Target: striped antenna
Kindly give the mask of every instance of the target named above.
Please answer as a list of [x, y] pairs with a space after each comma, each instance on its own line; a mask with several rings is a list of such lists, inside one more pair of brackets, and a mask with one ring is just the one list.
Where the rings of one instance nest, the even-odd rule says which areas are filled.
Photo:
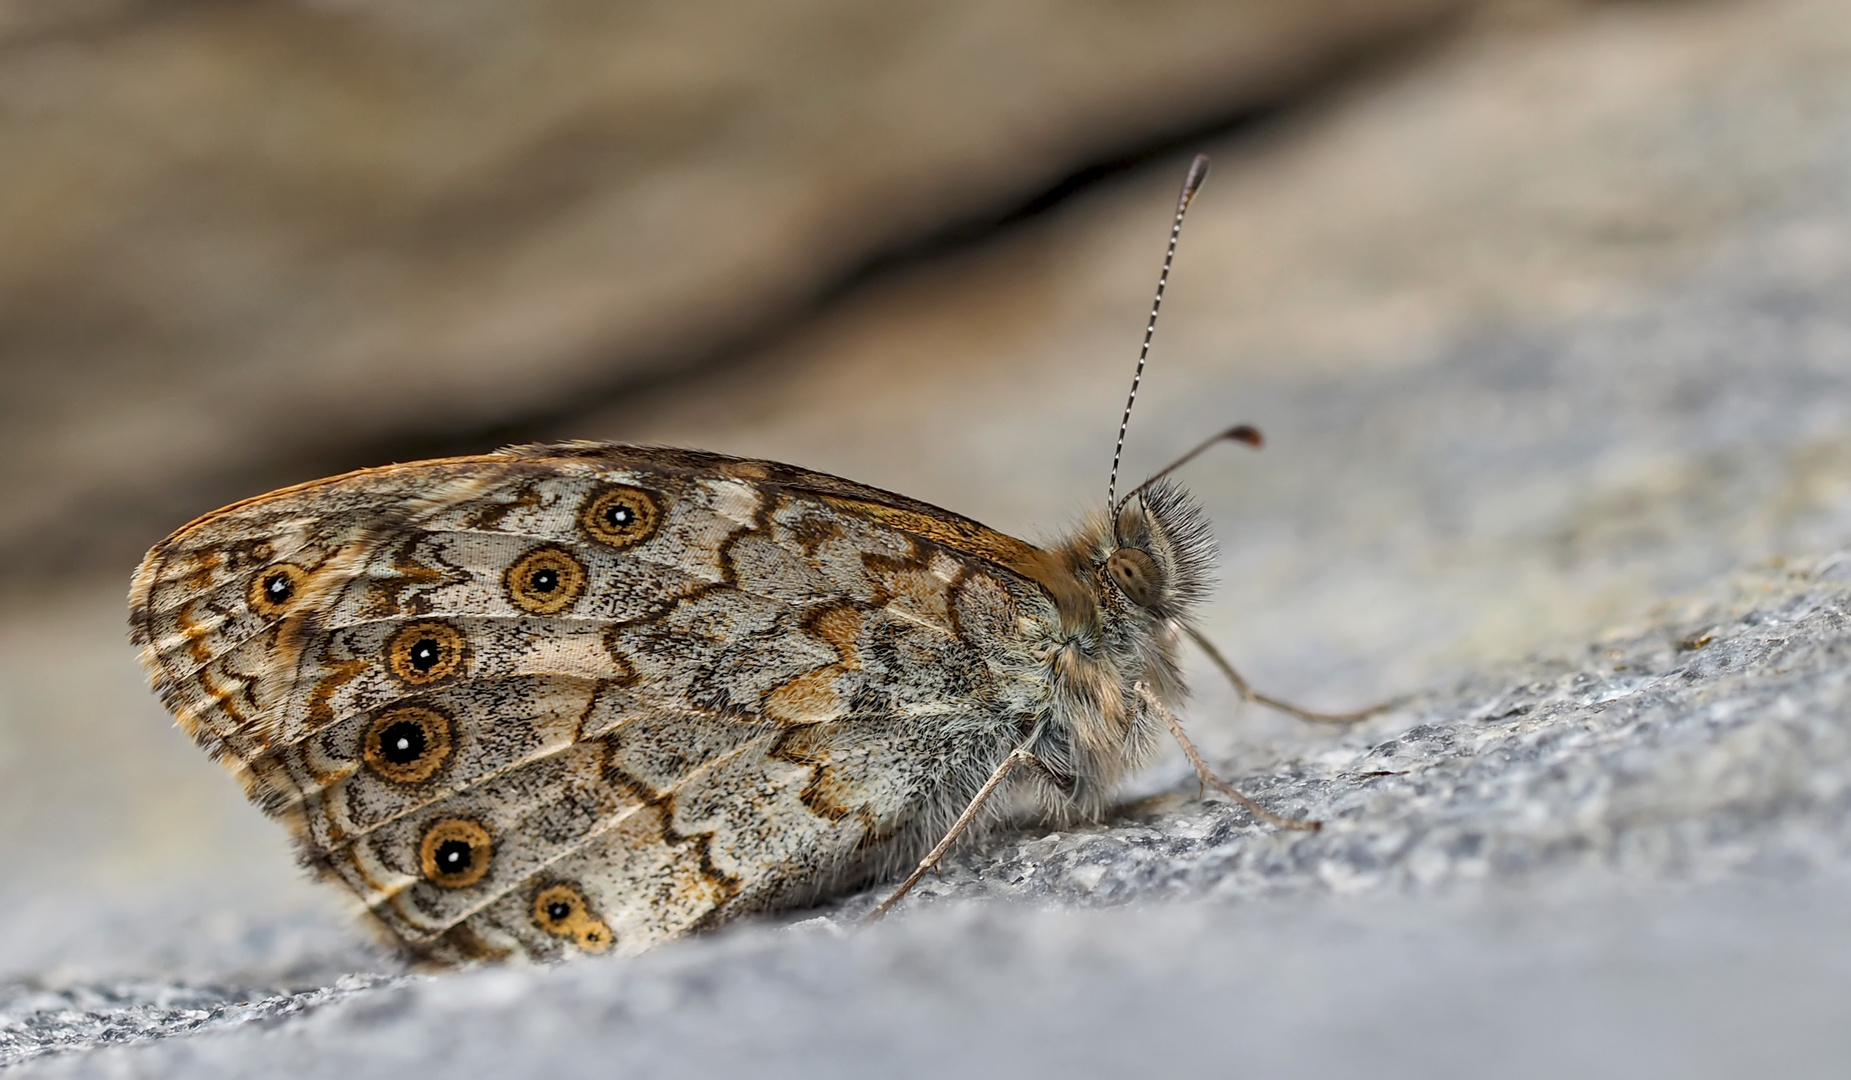
[[1197, 154], [1191, 162], [1180, 193], [1170, 235], [1131, 388], [1124, 410], [1114, 452], [1108, 487], [1107, 507], [1115, 505], [1116, 483], [1130, 418], [1138, 392], [1152, 342], [1157, 319], [1177, 245], [1184, 216], [1192, 199], [1208, 174], [1209, 160], [1207, 154]]

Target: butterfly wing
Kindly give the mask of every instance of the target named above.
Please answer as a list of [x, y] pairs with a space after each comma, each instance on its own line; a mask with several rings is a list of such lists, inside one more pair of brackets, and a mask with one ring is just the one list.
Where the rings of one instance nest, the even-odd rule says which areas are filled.
[[293, 827], [307, 862], [341, 881], [415, 953], [437, 960], [635, 950], [735, 915], [802, 899], [912, 856], [953, 815], [1037, 709], [1024, 626], [1057, 618], [1034, 548], [926, 504], [793, 467], [682, 451], [566, 443], [361, 471], [237, 503], [188, 525], [148, 553], [131, 590], [131, 625], [156, 689], [190, 735], [238, 776], [255, 802]]

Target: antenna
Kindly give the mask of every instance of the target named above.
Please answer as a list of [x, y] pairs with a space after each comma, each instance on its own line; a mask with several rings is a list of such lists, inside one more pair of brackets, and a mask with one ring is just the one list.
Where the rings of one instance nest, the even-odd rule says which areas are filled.
[[1256, 449], [1263, 447], [1264, 441], [1261, 432], [1251, 425], [1241, 424], [1219, 433], [1204, 441], [1141, 483], [1110, 508], [1115, 529], [1119, 514], [1125, 504], [1151, 486], [1189, 462], [1211, 447], [1223, 441], [1240, 442]]
[[1158, 316], [1186, 210], [1208, 173], [1209, 159], [1206, 154], [1197, 154], [1191, 162], [1180, 192], [1170, 235], [1131, 388], [1122, 416], [1109, 479], [1107, 506], [1113, 506], [1116, 496], [1116, 482], [1130, 417], [1135, 402], [1150, 349]]

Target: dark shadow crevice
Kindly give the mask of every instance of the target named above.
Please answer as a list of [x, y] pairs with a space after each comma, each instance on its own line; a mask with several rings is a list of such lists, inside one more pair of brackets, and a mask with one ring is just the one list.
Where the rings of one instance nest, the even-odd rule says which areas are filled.
[[482, 452], [507, 444], [570, 436], [575, 419], [603, 412], [619, 401], [669, 393], [732, 372], [749, 370], [778, 343], [858, 294], [899, 275], [989, 246], [1058, 212], [1077, 198], [1147, 170], [1160, 169], [1181, 176], [1189, 156], [1206, 145], [1253, 144], [1336, 98], [1414, 65], [1468, 24], [1475, 5], [1467, 3], [1396, 33], [1361, 42], [1256, 99], [1250, 94], [1209, 119], [1148, 131], [1091, 160], [1081, 161], [914, 236], [877, 247], [824, 280], [806, 299], [744, 330], [683, 353], [633, 360], [610, 380], [563, 385], [553, 401], [490, 424], [463, 426], [432, 422], [382, 438], [304, 443], [287, 452], [238, 462], [158, 488], [101, 493], [40, 535], [0, 543], [0, 594], [37, 590], [67, 576], [129, 563], [171, 530], [210, 508], [277, 487], [376, 464]]

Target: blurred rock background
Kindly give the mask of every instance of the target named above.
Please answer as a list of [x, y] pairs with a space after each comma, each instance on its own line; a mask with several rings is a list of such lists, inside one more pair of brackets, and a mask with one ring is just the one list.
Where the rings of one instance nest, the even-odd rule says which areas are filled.
[[0, 549], [10, 567], [28, 572], [84, 555], [132, 558], [141, 538], [249, 488], [418, 446], [475, 445], [491, 432], [561, 421], [594, 400], [726, 358], [800, 320], [884, 258], [979, 232], [1044, 200], [1065, 181], [1255, 115], [1464, 8], [1460, 0], [867, 4], [801, 0], [769, 4], [289, 2], [248, 5], [100, 0], [74, 4], [9, 3], [0, 18], [0, 238], [0, 360], [6, 367]]
[[[1678, 597], [1754, 565], [1810, 560], [1851, 540], [1851, 14], [1841, 0], [1278, 0], [945, 4], [411, 4], [0, 0], [0, 866], [0, 976], [49, 983], [117, 975], [319, 983], [381, 962], [354, 943], [328, 894], [299, 880], [281, 836], [171, 727], [124, 643], [122, 592], [140, 551], [185, 520], [233, 499], [351, 467], [553, 436], [675, 443], [794, 461], [933, 501], [1028, 538], [1047, 537], [1099, 497], [1178, 182], [1191, 152], [1212, 152], [1216, 169], [1191, 211], [1128, 452], [1135, 476], [1235, 420], [1266, 430], [1266, 452], [1218, 451], [1186, 472], [1221, 533], [1224, 582], [1209, 629], [1261, 686], [1332, 707], [1524, 668], [1525, 657], [1633, 635], [1684, 616]], [[1322, 752], [1332, 736], [1244, 712], [1202, 670], [1192, 726], [1237, 771]], [[1177, 783], [1172, 760], [1139, 790]]]

